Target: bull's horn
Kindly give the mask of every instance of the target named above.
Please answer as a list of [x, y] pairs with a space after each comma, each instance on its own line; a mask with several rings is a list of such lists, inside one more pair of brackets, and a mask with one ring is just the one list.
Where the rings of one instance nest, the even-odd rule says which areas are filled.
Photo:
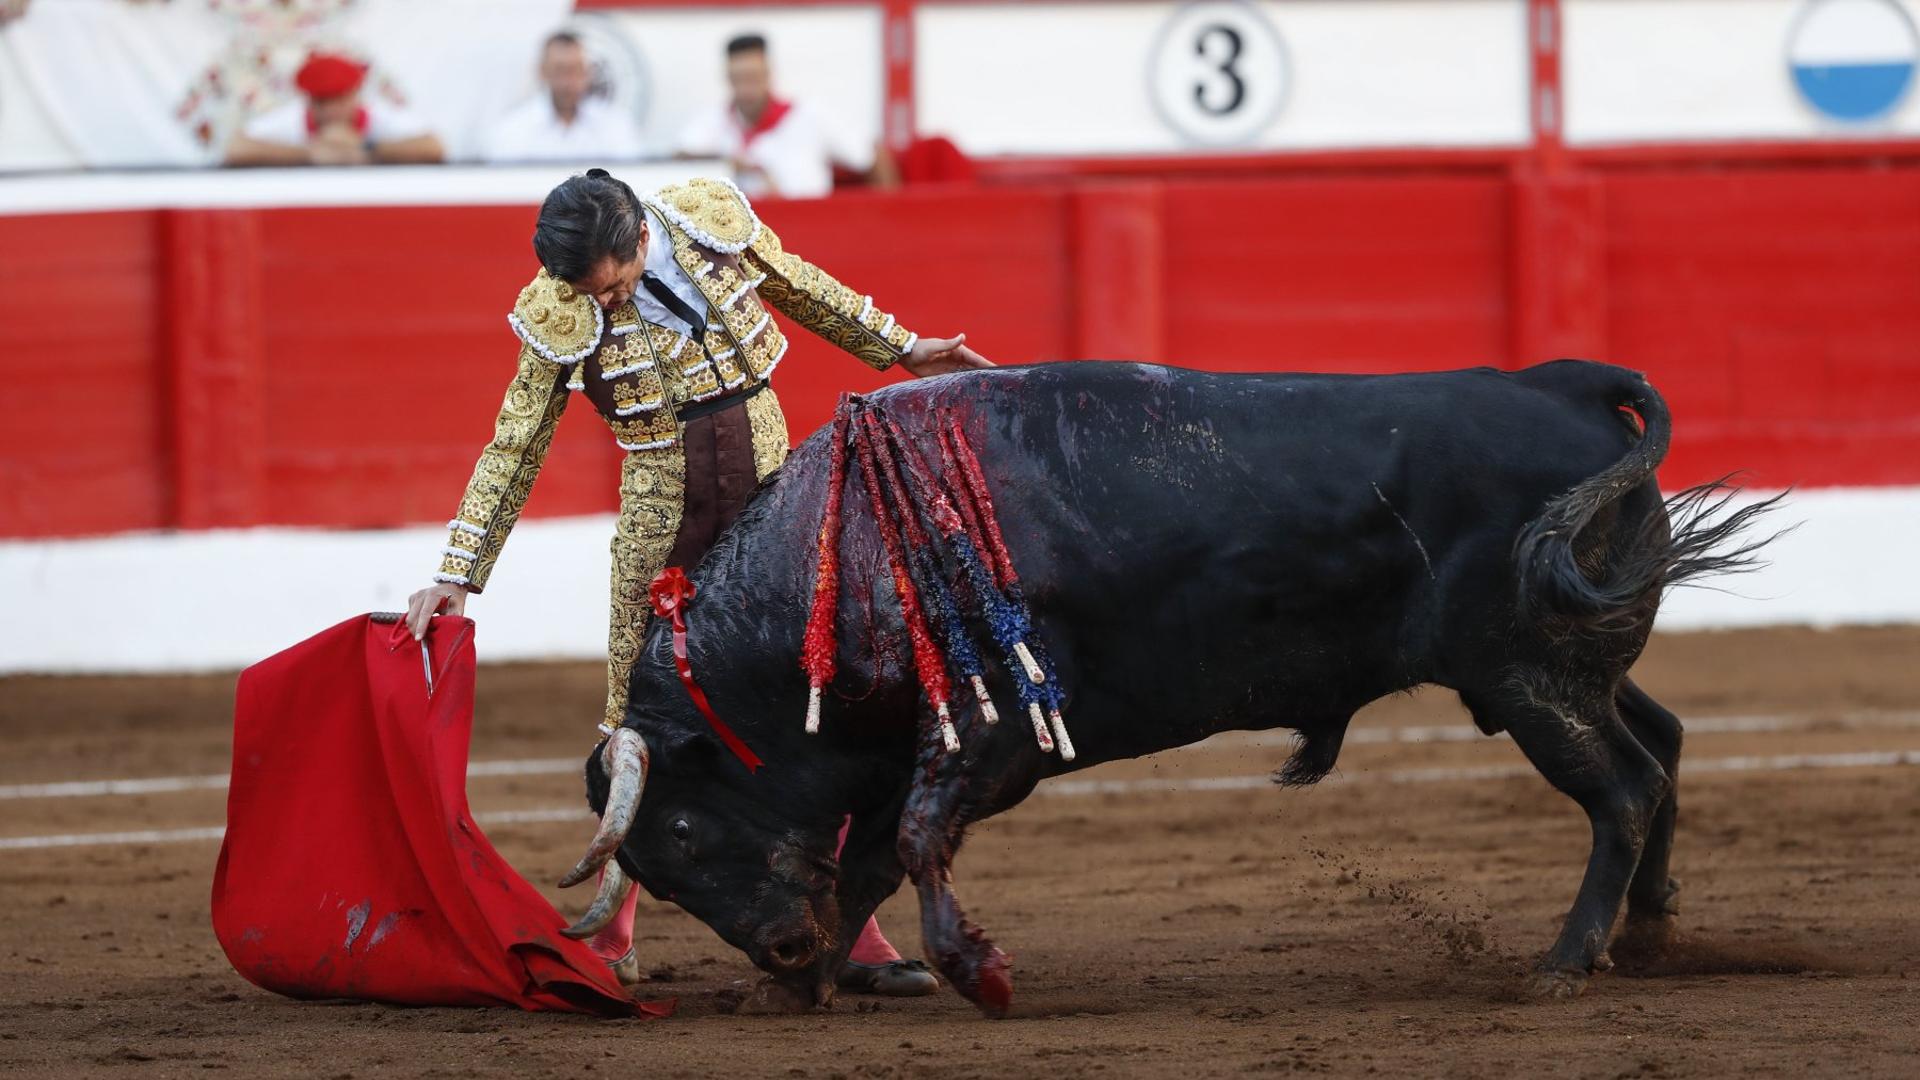
[[617, 861], [609, 861], [606, 867], [594, 900], [581, 919], [561, 932], [564, 936], [574, 939], [585, 939], [598, 933], [612, 922], [634, 884], [627, 876]]
[[599, 828], [584, 857], [560, 882], [561, 888], [571, 887], [583, 881], [608, 861], [622, 843], [634, 820], [645, 783], [648, 761], [646, 744], [638, 731], [622, 727], [609, 738], [603, 751], [603, 759], [611, 776], [609, 794]]

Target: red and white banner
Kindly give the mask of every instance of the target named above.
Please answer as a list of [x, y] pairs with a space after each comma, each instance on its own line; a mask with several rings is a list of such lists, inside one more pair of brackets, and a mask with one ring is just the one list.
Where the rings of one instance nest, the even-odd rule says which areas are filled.
[[425, 116], [455, 159], [471, 157], [486, 126], [531, 90], [539, 43], [569, 17], [573, 0], [173, 0], [31, 0], [23, 14], [0, 28], [0, 171], [204, 166], [216, 163], [227, 140], [247, 118], [298, 96], [291, 79], [312, 48], [337, 49], [371, 61], [367, 93], [401, 101]]

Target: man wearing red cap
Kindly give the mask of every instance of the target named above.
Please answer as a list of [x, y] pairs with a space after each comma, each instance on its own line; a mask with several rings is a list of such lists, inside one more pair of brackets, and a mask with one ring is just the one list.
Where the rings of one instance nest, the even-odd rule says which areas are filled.
[[440, 141], [414, 112], [377, 97], [364, 98], [361, 93], [367, 71], [366, 65], [339, 53], [313, 52], [299, 70], [294, 81], [304, 97], [254, 117], [228, 146], [224, 163], [231, 166], [264, 165], [355, 165], [377, 163], [439, 163], [446, 157]]

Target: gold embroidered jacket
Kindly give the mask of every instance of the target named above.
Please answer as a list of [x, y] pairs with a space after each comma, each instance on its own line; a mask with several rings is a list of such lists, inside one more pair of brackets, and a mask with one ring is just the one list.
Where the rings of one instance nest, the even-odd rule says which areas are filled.
[[886, 370], [911, 350], [917, 338], [865, 297], [783, 248], [778, 237], [761, 223], [739, 189], [725, 180], [695, 180], [642, 197], [667, 226], [664, 240], [707, 301], [708, 324], [702, 341], [642, 319], [630, 301], [604, 314], [596, 302], [542, 269], [520, 294], [508, 321], [524, 344], [495, 427], [495, 437], [482, 453], [454, 519], [436, 579], [481, 591], [540, 469], [571, 391], [583, 391], [606, 420], [621, 448], [636, 454], [665, 451], [679, 438], [678, 406], [746, 389], [769, 378], [787, 350], [787, 339], [768, 305], [876, 369]]

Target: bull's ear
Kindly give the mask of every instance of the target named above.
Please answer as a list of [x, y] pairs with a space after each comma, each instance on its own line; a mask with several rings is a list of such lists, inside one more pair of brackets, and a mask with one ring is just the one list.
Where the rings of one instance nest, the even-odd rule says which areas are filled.
[[604, 738], [601, 742], [595, 744], [584, 765], [584, 778], [588, 802], [595, 815], [603, 814], [608, 793], [610, 780], [606, 771], [602, 755], [605, 744]]
[[679, 734], [666, 741], [664, 756], [692, 770], [702, 770], [712, 767], [725, 751], [718, 739], [709, 732], [700, 731]]

